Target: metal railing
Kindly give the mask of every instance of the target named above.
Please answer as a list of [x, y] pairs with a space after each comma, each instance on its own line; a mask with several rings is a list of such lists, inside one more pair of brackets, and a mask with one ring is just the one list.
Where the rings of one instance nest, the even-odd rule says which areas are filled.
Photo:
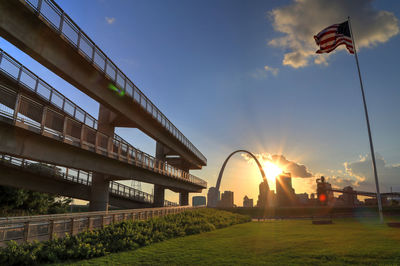
[[27, 242], [35, 240], [42, 241], [51, 240], [54, 236], [59, 237], [63, 237], [67, 234], [74, 235], [89, 230], [93, 230], [103, 228], [104, 226], [119, 222], [133, 220], [145, 220], [154, 217], [159, 217], [171, 214], [179, 213], [194, 208], [189, 206], [180, 206], [178, 207], [170, 207], [124, 210], [101, 212], [93, 212], [70, 214], [47, 215], [18, 217], [4, 218], [0, 218], [0, 246], [5, 245], [6, 242], [12, 240], [18, 243]]
[[19, 0], [24, 4], [52, 29], [58, 34], [68, 43], [72, 46], [77, 49], [78, 53], [82, 56], [99, 71], [105, 75], [117, 87], [119, 95], [126, 95], [132, 99], [132, 101], [141, 106], [144, 110], [173, 136], [189, 150], [199, 158], [206, 165], [207, 159], [168, 119], [138, 88], [116, 65], [79, 27], [53, 0]]
[[[86, 149], [94, 151], [101, 154], [105, 153], [109, 156], [148, 169], [200, 185], [206, 187], [207, 183], [203, 180], [157, 159], [152, 156], [137, 149], [117, 135], [113, 137], [108, 136], [96, 130], [97, 120], [92, 117], [26, 68], [2, 50], [0, 50], [0, 71], [21, 85], [34, 92], [47, 102], [65, 112], [67, 115], [62, 114], [52, 108], [45, 107], [28, 97], [23, 96], [24, 102], [31, 106], [37, 106], [29, 109], [41, 109], [42, 115], [36, 115], [36, 119], [31, 117], [29, 113], [25, 112], [21, 120], [19, 113], [20, 104], [16, 104], [18, 98], [15, 99], [15, 105], [11, 102], [5, 103], [0, 98], [0, 102], [9, 107], [14, 106], [15, 111], [10, 108], [3, 110], [2, 115], [11, 116], [14, 121], [29, 125], [28, 129], [37, 128], [41, 134], [50, 133], [45, 135], [53, 137], [57, 136], [65, 142], [72, 144], [77, 144]], [[56, 126], [53, 120], [53, 127], [46, 122], [46, 115], [53, 117], [58, 117], [59, 122]], [[4, 87], [1, 87], [3, 94], [12, 99], [16, 93]], [[88, 125], [87, 121], [93, 122]]]
[[[12, 156], [1, 154], [0, 157], [0, 163], [8, 165], [17, 168], [24, 168], [25, 171], [36, 173], [50, 177], [59, 179], [88, 186], [91, 186], [92, 173], [77, 169], [54, 165]], [[154, 196], [150, 194], [120, 183], [115, 181], [110, 181], [109, 189], [109, 193], [125, 198], [150, 204], [154, 203]], [[164, 201], [164, 206], [178, 206], [178, 204], [167, 200]]]

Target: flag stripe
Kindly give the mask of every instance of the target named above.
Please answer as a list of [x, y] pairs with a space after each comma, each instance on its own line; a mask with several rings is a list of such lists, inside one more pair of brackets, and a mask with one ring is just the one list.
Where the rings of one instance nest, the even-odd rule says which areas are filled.
[[348, 26], [346, 22], [339, 24], [334, 24], [324, 29], [315, 36], [314, 37], [316, 43], [320, 48], [316, 53], [328, 53], [334, 50], [341, 45], [345, 45], [347, 49], [350, 53], [354, 53], [354, 49], [352, 40], [348, 32]]
[[353, 54], [354, 52], [353, 46], [348, 44], [343, 40], [337, 43], [333, 46], [329, 48], [322, 50], [318, 50], [317, 53], [328, 53], [332, 51], [338, 47], [338, 46], [342, 45], [346, 45], [346, 49], [347, 48], [349, 52]]
[[320, 46], [321, 50], [329, 49], [330, 48], [341, 41], [344, 41], [345, 43], [353, 48], [353, 46], [351, 40], [350, 40], [343, 38], [339, 38], [337, 39], [336, 39], [328, 43], [324, 43], [326, 44]]

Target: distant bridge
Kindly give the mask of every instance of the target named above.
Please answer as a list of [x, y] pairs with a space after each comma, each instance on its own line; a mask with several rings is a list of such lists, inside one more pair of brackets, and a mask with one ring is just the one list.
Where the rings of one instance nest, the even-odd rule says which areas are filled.
[[[331, 188], [333, 189], [327, 190], [329, 191], [341, 193], [352, 194], [363, 196], [373, 197], [377, 197], [377, 193], [373, 192], [359, 191], [354, 190], [350, 191], [343, 190], [345, 189]], [[389, 193], [379, 193], [384, 197], [400, 197], [400, 192], [391, 192]]]

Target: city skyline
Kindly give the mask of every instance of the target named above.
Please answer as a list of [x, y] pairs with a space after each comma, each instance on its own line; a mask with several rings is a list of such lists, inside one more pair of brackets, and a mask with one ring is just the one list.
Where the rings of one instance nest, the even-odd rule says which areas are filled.
[[[341, 14], [337, 11], [346, 1], [337, 1], [325, 19], [317, 12], [320, 7], [314, 0], [312, 7], [318, 23], [302, 30], [285, 21], [287, 17], [296, 18], [292, 12], [293, 8], [305, 9], [300, 3], [289, 1], [275, 3], [234, 1], [202, 2], [149, 2], [98, 1], [96, 5], [78, 1], [56, 1], [138, 86], [208, 159], [208, 166], [201, 170], [192, 172], [208, 181], [208, 187], [214, 186], [221, 166], [227, 155], [238, 148], [247, 149], [268, 161], [285, 160], [294, 168], [306, 171], [301, 176], [293, 175], [293, 186], [297, 193], [315, 191], [315, 177], [326, 175], [334, 185], [341, 187], [350, 184], [363, 190], [375, 191], [368, 153], [369, 149], [354, 58], [342, 49], [329, 56], [316, 57], [310, 53], [311, 49], [317, 50], [317, 46], [311, 46], [313, 34], [332, 23], [341, 22], [349, 15], [354, 17], [354, 35], [360, 46], [359, 54], [362, 74], [364, 79], [375, 147], [378, 154], [378, 170], [382, 191], [400, 190], [400, 185], [394, 181], [400, 174], [400, 145], [397, 135], [400, 129], [398, 117], [400, 94], [397, 88], [400, 78], [396, 73], [396, 64], [399, 58], [397, 48], [400, 43], [398, 21], [400, 6], [393, 1], [356, 2], [374, 15], [369, 18], [357, 14], [359, 6], [352, 4], [343, 9], [350, 14]], [[221, 191], [229, 190], [235, 192], [235, 204], [240, 205], [245, 194], [256, 199], [261, 178], [257, 167], [245, 157], [237, 155], [228, 164], [221, 187]], [[98, 104], [1, 38], [1, 47], [94, 116], [98, 115]], [[116, 132], [139, 148], [151, 154], [155, 154], [155, 141], [133, 129], [118, 128]], [[167, 193], [167, 198], [177, 201], [176, 193]], [[384, 27], [380, 35], [375, 27]], [[361, 30], [362, 23], [371, 26]], [[307, 27], [307, 19], [299, 25]]]

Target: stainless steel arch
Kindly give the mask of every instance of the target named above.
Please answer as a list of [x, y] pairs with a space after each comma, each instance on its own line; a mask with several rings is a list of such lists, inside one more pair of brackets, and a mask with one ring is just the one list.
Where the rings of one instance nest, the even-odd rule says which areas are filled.
[[220, 171], [216, 185], [216, 190], [219, 191], [219, 189], [223, 173], [227, 163], [232, 156], [237, 153], [240, 152], [246, 153], [250, 155], [256, 162], [258, 166], [262, 176], [263, 180], [268, 184], [264, 170], [257, 158], [250, 152], [246, 150], [236, 150], [230, 154], [224, 162]]

